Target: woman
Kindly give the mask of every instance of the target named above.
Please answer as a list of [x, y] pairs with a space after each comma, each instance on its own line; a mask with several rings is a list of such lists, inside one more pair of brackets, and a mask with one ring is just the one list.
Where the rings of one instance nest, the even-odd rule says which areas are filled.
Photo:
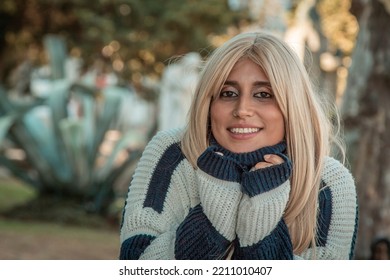
[[121, 259], [352, 259], [357, 229], [357, 202], [354, 181], [349, 171], [339, 162], [329, 156], [332, 135], [331, 124], [311, 86], [305, 69], [298, 57], [289, 46], [274, 36], [260, 33], [246, 33], [237, 36], [224, 44], [213, 53], [202, 71], [190, 112], [188, 124], [184, 130], [167, 131], [158, 133], [147, 146], [137, 168], [128, 193], [121, 230]]

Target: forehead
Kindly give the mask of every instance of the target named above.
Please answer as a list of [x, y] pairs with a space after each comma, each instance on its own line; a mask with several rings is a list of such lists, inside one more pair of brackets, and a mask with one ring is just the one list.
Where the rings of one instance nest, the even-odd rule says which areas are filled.
[[244, 58], [236, 62], [227, 77], [225, 83], [233, 81], [242, 83], [245, 82], [251, 83], [262, 82], [268, 82], [268, 78], [266, 74], [260, 66], [255, 62], [248, 58]]

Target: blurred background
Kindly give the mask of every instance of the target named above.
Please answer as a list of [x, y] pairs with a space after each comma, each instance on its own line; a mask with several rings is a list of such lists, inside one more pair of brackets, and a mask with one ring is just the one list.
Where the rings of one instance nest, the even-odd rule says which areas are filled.
[[371, 259], [371, 243], [377, 239], [390, 236], [390, 34], [390, 0], [126, 0], [2, 0], [0, 4], [0, 259], [117, 259], [119, 252], [119, 230], [122, 208], [134, 168], [146, 144], [157, 131], [183, 125], [202, 61], [211, 51], [236, 34], [253, 30], [267, 30], [289, 42], [302, 58], [320, 94], [334, 102], [340, 110], [347, 149], [347, 162], [356, 180], [360, 205], [360, 224], [357, 243], [356, 259]]

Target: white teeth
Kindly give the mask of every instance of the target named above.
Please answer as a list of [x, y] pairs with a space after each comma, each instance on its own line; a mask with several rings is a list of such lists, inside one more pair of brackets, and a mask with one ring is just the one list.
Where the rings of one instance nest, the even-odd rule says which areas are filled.
[[239, 134], [254, 133], [259, 131], [261, 129], [257, 128], [231, 128], [230, 130], [232, 133]]

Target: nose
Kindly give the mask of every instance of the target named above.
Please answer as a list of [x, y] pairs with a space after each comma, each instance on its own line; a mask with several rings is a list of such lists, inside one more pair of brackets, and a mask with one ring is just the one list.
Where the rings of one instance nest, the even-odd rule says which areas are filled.
[[253, 116], [253, 111], [251, 102], [247, 98], [241, 97], [237, 102], [236, 106], [233, 112], [233, 116], [239, 118], [244, 118]]

